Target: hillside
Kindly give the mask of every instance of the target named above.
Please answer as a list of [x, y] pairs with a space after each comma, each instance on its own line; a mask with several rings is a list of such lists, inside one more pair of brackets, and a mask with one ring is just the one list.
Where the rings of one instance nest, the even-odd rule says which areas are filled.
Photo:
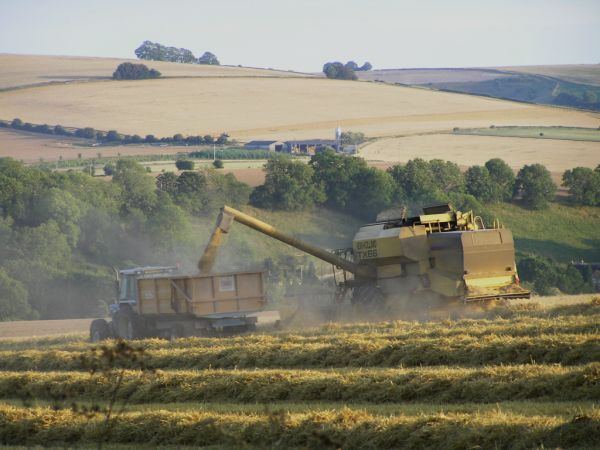
[[[0, 110], [4, 119], [20, 118], [25, 122], [55, 124], [84, 127], [89, 126], [102, 130], [116, 129], [122, 133], [145, 135], [202, 134], [228, 132], [233, 138], [242, 140], [261, 139], [330, 138], [336, 126], [366, 133], [370, 137], [393, 136], [439, 130], [507, 125], [553, 125], [597, 127], [600, 120], [597, 114], [564, 110], [428, 90], [378, 84], [329, 80], [320, 78], [258, 77], [245, 69], [186, 65], [165, 63], [180, 70], [205, 72], [224, 71], [238, 76], [231, 76], [125, 81], [100, 80], [93, 82], [59, 84], [0, 92]], [[34, 75], [46, 79], [75, 72], [82, 61], [57, 58], [54, 69], [47, 68], [46, 75]], [[11, 65], [1, 64], [0, 79], [14, 78], [19, 69]], [[114, 68], [116, 60], [91, 59], [87, 60]], [[40, 61], [50, 61], [54, 57], [41, 57]], [[158, 69], [169, 75], [169, 71], [156, 65]], [[89, 68], [88, 75], [98, 72]], [[263, 75], [271, 71], [258, 71]]]
[[103, 58], [95, 57], [29, 55], [0, 54], [0, 90], [10, 88], [27, 85], [45, 84], [55, 82], [67, 82], [110, 79], [117, 66], [124, 62], [143, 63], [160, 71], [164, 77], [193, 77], [270, 76], [282, 77], [295, 76], [308, 76], [310, 75], [291, 72], [240, 67], [185, 64], [157, 61], [142, 61], [135, 59]]
[[585, 109], [600, 110], [600, 65], [566, 65], [562, 66], [533, 66], [486, 68], [391, 69], [377, 70], [369, 72], [359, 72], [359, 78], [366, 80], [422, 86], [430, 88], [534, 103], [576, 107]]

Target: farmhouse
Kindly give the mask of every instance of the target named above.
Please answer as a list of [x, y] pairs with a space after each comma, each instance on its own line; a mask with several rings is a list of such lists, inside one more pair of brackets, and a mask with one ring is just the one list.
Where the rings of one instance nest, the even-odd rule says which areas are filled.
[[335, 149], [337, 145], [337, 141], [333, 140], [315, 139], [313, 140], [304, 140], [286, 141], [287, 151], [293, 154], [313, 155], [318, 152], [324, 150], [327, 146]]
[[250, 150], [265, 150], [281, 152], [286, 150], [284, 142], [276, 141], [268, 141], [254, 140], [256, 141], [251, 141], [245, 144], [243, 148]]

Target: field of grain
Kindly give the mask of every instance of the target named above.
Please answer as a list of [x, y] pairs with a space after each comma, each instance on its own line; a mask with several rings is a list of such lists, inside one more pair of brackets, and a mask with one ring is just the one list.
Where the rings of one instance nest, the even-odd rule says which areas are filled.
[[[108, 354], [78, 335], [0, 340], [0, 442], [5, 445], [82, 446], [103, 442], [108, 445], [201, 446], [209, 445], [221, 448], [449, 448], [479, 447], [486, 448], [594, 448], [600, 446], [600, 379], [600, 301], [589, 296], [560, 304], [527, 302], [527, 306], [497, 307], [483, 311], [478, 318], [424, 322], [394, 321], [366, 323], [330, 323], [315, 327], [224, 338], [190, 338], [173, 341], [150, 339], [133, 343], [143, 351], [135, 362], [125, 356], [106, 360]], [[109, 398], [116, 399], [113, 419], [105, 419]]]
[[394, 162], [401, 163], [416, 158], [450, 160], [462, 166], [481, 165], [493, 158], [502, 158], [514, 169], [520, 169], [524, 164], [542, 163], [552, 172], [562, 172], [575, 166], [596, 167], [600, 162], [600, 142], [571, 141], [547, 139], [530, 139], [507, 137], [443, 134], [432, 134], [380, 139], [361, 148], [360, 155], [368, 161]]
[[262, 139], [331, 138], [336, 127], [363, 132], [372, 137], [438, 130], [451, 130], [455, 127], [468, 128], [508, 125], [598, 127], [599, 114], [517, 103], [465, 95], [373, 83], [301, 78], [245, 78], [196, 78], [131, 81], [107, 81], [46, 86], [4, 92], [0, 92], [0, 110], [7, 119], [18, 117], [27, 122], [57, 124], [79, 127], [89, 126], [102, 130], [116, 129], [122, 133], [143, 135], [170, 136], [176, 133], [189, 134], [217, 134], [225, 131], [238, 140]]
[[0, 90], [22, 86], [52, 83], [59, 83], [110, 79], [117, 66], [124, 62], [143, 63], [160, 71], [163, 77], [232, 77], [247, 76], [251, 77], [272, 76], [278, 77], [299, 76], [311, 76], [307, 74], [283, 71], [226, 66], [216, 66], [174, 63], [158, 61], [142, 61], [135, 59], [101, 58], [95, 57], [0, 54]]

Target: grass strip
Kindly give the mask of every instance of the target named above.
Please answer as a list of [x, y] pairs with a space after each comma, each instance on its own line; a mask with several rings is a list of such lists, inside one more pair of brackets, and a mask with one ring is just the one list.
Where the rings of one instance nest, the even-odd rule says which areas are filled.
[[[311, 371], [307, 370], [261, 370], [247, 371], [235, 370], [173, 371], [149, 373], [133, 371], [127, 372], [117, 396], [135, 403], [212, 402], [218, 401], [247, 403], [285, 401], [323, 401], [364, 403], [433, 402], [458, 403], [475, 402], [486, 403], [516, 400], [559, 401], [600, 400], [600, 362], [583, 366], [565, 367], [540, 365], [498, 366], [475, 369], [446, 367], [402, 369], [340, 370]], [[107, 398], [114, 387], [114, 379], [103, 375], [78, 372], [0, 372], [0, 398], [39, 399], [53, 401], [79, 400], [100, 401]]]
[[[144, 353], [143, 359], [146, 366], [154, 369], [261, 368], [300, 368], [434, 366], [447, 365], [476, 366], [500, 364], [552, 364], [575, 365], [600, 361], [600, 337], [597, 333], [576, 335], [566, 334], [541, 335], [534, 337], [516, 337], [492, 335], [483, 337], [457, 336], [442, 338], [390, 339], [371, 340], [362, 338], [344, 338], [322, 343], [269, 342], [268, 335], [264, 342], [224, 341], [222, 345], [187, 348], [148, 349]], [[96, 356], [90, 351], [26, 350], [0, 352], [3, 369], [11, 371], [42, 370], [86, 370]]]
[[[547, 334], [600, 334], [600, 314], [589, 315], [546, 317], [521, 317], [509, 319], [481, 320], [465, 319], [456, 321], [448, 320], [426, 323], [406, 321], [396, 321], [346, 324], [342, 323], [331, 323], [305, 330], [292, 330], [285, 332], [254, 334], [223, 338], [195, 338], [179, 339], [172, 342], [160, 339], [146, 339], [138, 343], [147, 349], [167, 349], [205, 347], [221, 347], [227, 345], [255, 345], [294, 343], [320, 343], [363, 340], [370, 342], [377, 340], [402, 340], [422, 338], [481, 337], [494, 335], [516, 337], [532, 337]], [[88, 336], [80, 334], [39, 338], [0, 340], [0, 351], [36, 349], [59, 349], [65, 351], [80, 351], [91, 348], [95, 345], [88, 342]]]
[[600, 412], [596, 410], [568, 418], [541, 416], [527, 416], [508, 414], [501, 411], [470, 414], [451, 413], [416, 416], [401, 415], [385, 417], [348, 409], [302, 413], [268, 412], [261, 414], [221, 414], [198, 412], [147, 411], [139, 413], [125, 413], [110, 423], [110, 429], [104, 425], [102, 414], [83, 415], [71, 410], [53, 410], [49, 408], [36, 408], [28, 409], [11, 406], [0, 406], [0, 442], [4, 445], [80, 445], [102, 441], [114, 444], [165, 445], [193, 445], [197, 446], [218, 445], [241, 447], [247, 445], [282, 448], [337, 448], [354, 449], [377, 448], [421, 448], [425, 447], [446, 448], [530, 448], [535, 447], [586, 448], [600, 446]]

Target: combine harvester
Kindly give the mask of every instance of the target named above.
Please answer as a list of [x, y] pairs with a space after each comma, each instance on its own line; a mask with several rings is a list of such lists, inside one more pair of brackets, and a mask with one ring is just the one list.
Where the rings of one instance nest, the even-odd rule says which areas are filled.
[[262, 221], [227, 206], [223, 207], [212, 236], [199, 264], [200, 272], [211, 272], [224, 233], [228, 233], [233, 221], [238, 222], [332, 264], [338, 290], [336, 297], [338, 303], [342, 303], [350, 291], [352, 304], [367, 306], [363, 311], [389, 309], [398, 311], [419, 310], [461, 302], [461, 303], [501, 299], [529, 298], [530, 292], [520, 286], [516, 268], [512, 233], [495, 222], [493, 229], [486, 229], [481, 218], [472, 212], [462, 213], [445, 204], [424, 209], [424, 215], [408, 218], [402, 217], [390, 218], [362, 226], [354, 237], [352, 248], [332, 252], [295, 238]]

